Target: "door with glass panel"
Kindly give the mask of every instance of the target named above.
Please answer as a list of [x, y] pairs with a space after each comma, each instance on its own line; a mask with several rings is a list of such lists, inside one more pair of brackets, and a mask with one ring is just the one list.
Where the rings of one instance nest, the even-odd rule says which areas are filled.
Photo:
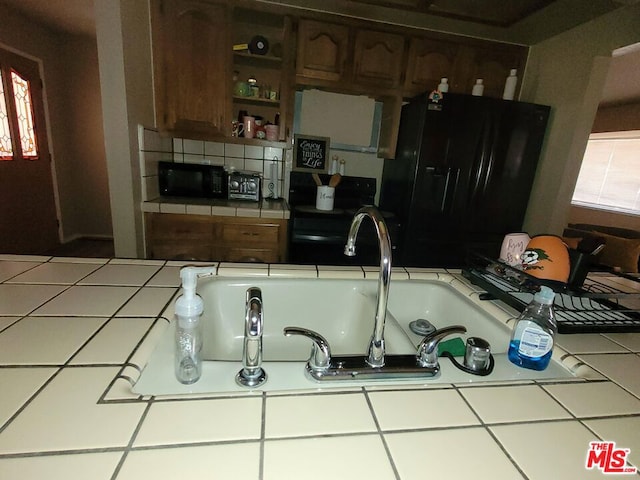
[[0, 253], [41, 254], [59, 244], [58, 226], [52, 176], [52, 168], [46, 132], [43, 97], [43, 87], [37, 62], [0, 48]]

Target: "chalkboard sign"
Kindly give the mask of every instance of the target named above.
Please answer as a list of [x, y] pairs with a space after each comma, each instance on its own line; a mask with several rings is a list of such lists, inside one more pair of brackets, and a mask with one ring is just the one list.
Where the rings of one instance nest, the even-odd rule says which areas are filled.
[[326, 173], [328, 169], [328, 159], [330, 144], [330, 138], [326, 137], [320, 137], [296, 134], [294, 137], [295, 141], [294, 152], [294, 160], [293, 171], [303, 171], [321, 173]]

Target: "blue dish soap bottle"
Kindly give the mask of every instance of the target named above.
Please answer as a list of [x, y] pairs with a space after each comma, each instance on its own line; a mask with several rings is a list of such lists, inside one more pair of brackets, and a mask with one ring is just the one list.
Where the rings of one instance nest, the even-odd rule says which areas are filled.
[[508, 357], [511, 362], [518, 366], [535, 370], [542, 370], [546, 369], [551, 359], [555, 336], [557, 329], [553, 305], [555, 296], [554, 291], [548, 287], [543, 286], [535, 295], [533, 300], [520, 315], [513, 330], [509, 346]]

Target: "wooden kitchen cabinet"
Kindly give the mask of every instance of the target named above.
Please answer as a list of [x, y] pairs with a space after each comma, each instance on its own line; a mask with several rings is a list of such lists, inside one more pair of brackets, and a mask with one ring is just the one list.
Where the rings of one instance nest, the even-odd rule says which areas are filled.
[[422, 37], [412, 37], [410, 41], [403, 95], [409, 98], [422, 93], [435, 90], [444, 76], [449, 79], [451, 92], [461, 91], [461, 87], [455, 83], [457, 79], [454, 74], [456, 62], [459, 50], [459, 44], [451, 42]]
[[369, 30], [357, 29], [354, 50], [354, 81], [359, 84], [387, 88], [395, 88], [400, 86], [402, 74], [404, 47], [405, 40], [403, 36], [391, 33]]
[[[463, 93], [470, 94], [477, 78], [483, 79], [484, 89], [483, 97], [502, 98], [506, 79], [509, 75], [511, 69], [517, 69], [520, 78], [524, 69], [527, 51], [526, 47], [504, 45], [493, 43], [484, 45], [461, 45], [454, 75], [455, 93]], [[520, 86], [520, 79], [516, 89], [516, 99]]]
[[346, 64], [349, 50], [349, 26], [303, 19], [299, 21], [298, 32], [296, 74], [302, 77], [334, 82], [345, 81]]
[[169, 259], [207, 261], [246, 262], [279, 263], [286, 261], [287, 237], [287, 220], [243, 217], [226, 217], [174, 214], [145, 213], [147, 257], [155, 259]]
[[314, 85], [314, 80], [321, 80], [320, 86], [333, 86], [339, 90], [370, 93], [399, 86], [402, 74], [404, 47], [404, 36], [397, 34], [332, 23], [320, 22], [313, 20], [303, 19], [299, 21], [296, 71], [298, 83], [303, 84]]
[[224, 135], [228, 130], [228, 93], [231, 74], [229, 70], [231, 50], [228, 34], [229, 16], [227, 6], [202, 0], [154, 0], [152, 4], [152, 24], [156, 86], [157, 122], [161, 130], [183, 133], [196, 133], [212, 135]]
[[502, 45], [494, 43], [484, 43], [479, 45], [420, 37], [413, 37], [411, 41], [407, 64], [407, 72], [402, 94], [407, 98], [433, 90], [439, 85], [441, 78], [448, 77], [449, 92], [453, 93], [470, 94], [477, 78], [483, 79], [484, 89], [483, 97], [502, 98], [505, 81], [511, 69], [523, 70], [527, 51], [525, 47]]
[[163, 214], [145, 213], [147, 253], [148, 258], [186, 260], [207, 260], [212, 258], [212, 239], [214, 235], [214, 227], [208, 216]]

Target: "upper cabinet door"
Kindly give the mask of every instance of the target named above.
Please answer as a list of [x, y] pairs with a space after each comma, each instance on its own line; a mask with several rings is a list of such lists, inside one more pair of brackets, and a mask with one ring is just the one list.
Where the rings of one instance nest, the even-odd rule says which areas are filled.
[[159, 121], [167, 130], [197, 132], [208, 134], [224, 134], [226, 129], [228, 80], [231, 48], [228, 39], [226, 6], [196, 0], [175, 0], [162, 4], [160, 10], [161, 30], [157, 35], [161, 49], [155, 51], [161, 64], [158, 69], [161, 73], [159, 80], [161, 84], [158, 110], [163, 112]]
[[405, 97], [410, 97], [436, 89], [443, 77], [448, 78], [451, 92], [459, 92], [460, 87], [455, 83], [454, 70], [459, 47], [456, 43], [415, 37], [411, 39], [409, 51], [406, 75], [403, 92]]
[[385, 88], [393, 88], [401, 85], [404, 45], [404, 37], [396, 34], [358, 29], [356, 35], [354, 54], [354, 80], [360, 84], [368, 84]]
[[340, 81], [344, 79], [347, 56], [349, 45], [349, 30], [348, 26], [300, 19], [298, 35], [298, 43], [296, 73], [301, 76], [305, 77], [331, 81]]
[[[461, 47], [461, 57], [462, 61], [458, 63], [458, 73], [455, 77], [463, 89], [458, 93], [466, 93], [470, 94], [476, 79], [483, 79], [484, 89], [484, 96], [496, 98], [502, 98], [506, 79], [509, 75], [511, 69], [517, 69], [520, 80], [526, 59], [527, 48], [518, 46], [495, 45], [473, 47], [467, 46]], [[521, 85], [519, 80], [516, 90], [516, 98]]]

